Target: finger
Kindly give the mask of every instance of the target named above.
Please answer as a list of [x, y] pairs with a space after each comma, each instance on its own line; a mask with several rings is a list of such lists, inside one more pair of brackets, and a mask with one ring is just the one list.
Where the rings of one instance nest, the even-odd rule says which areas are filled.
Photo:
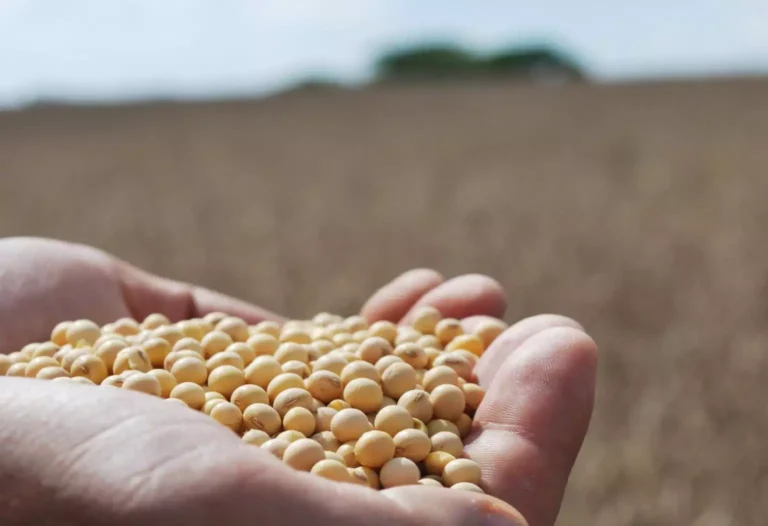
[[218, 311], [239, 317], [250, 323], [255, 323], [266, 319], [280, 321], [281, 317], [255, 305], [197, 286], [156, 276], [119, 260], [118, 265], [118, 276], [122, 285], [124, 298], [134, 317], [140, 321], [153, 312], [163, 313], [173, 321], [201, 317], [208, 313]]
[[[71, 523], [85, 523], [95, 515], [126, 524], [246, 525], [255, 520], [264, 526], [313, 523], [317, 526], [387, 526], [398, 523], [405, 526], [524, 525], [518, 513], [504, 503], [488, 496], [410, 487], [383, 494], [358, 486], [334, 483], [292, 469], [256, 447], [242, 443], [235, 434], [196, 411], [170, 405], [157, 398], [122, 390], [0, 377], [0, 421], [9, 424], [0, 428], [5, 453], [0, 458], [0, 487], [12, 510], [0, 509], [0, 519], [10, 518], [9, 523], [45, 523], [52, 515]], [[55, 441], [39, 430], [48, 425], [60, 430]]]
[[403, 509], [420, 524], [424, 522], [440, 524], [468, 524], [518, 526], [527, 526], [527, 522], [519, 512], [499, 499], [487, 495], [473, 494], [436, 488], [409, 486], [404, 486], [386, 490], [381, 493], [390, 499]]
[[557, 515], [569, 475], [586, 433], [593, 408], [597, 359], [597, 349], [592, 339], [580, 330], [568, 327], [557, 327], [543, 330], [527, 340], [505, 360], [475, 416], [475, 425], [466, 449], [467, 453], [481, 465], [489, 492], [516, 507], [533, 526], [552, 525]]
[[[500, 369], [507, 358], [525, 341], [536, 334], [550, 328], [561, 327], [570, 327], [584, 332], [583, 327], [577, 322], [564, 316], [548, 314], [544, 314], [523, 319], [502, 333], [484, 353], [476, 368], [476, 372], [480, 385], [486, 389], [490, 386], [496, 374]], [[475, 328], [483, 318], [472, 318], [465, 320], [465, 330], [471, 332], [473, 324]]]
[[444, 278], [436, 271], [429, 269], [413, 269], [402, 274], [375, 292], [361, 309], [362, 315], [370, 322], [381, 320], [396, 322], [401, 319], [422, 296], [442, 283]]
[[403, 319], [403, 323], [409, 323], [417, 309], [424, 306], [431, 306], [437, 308], [444, 317], [456, 318], [460, 319], [477, 315], [485, 315], [499, 318], [503, 316], [507, 306], [505, 294], [501, 285], [495, 280], [487, 276], [476, 274], [468, 274], [453, 278], [424, 294], [410, 309]]

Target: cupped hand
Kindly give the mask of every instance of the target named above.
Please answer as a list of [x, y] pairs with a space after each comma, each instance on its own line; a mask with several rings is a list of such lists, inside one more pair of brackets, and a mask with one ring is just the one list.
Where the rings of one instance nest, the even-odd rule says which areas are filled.
[[[248, 444], [207, 416], [140, 394], [73, 384], [0, 377], [0, 524], [103, 524], [266, 525], [311, 523], [315, 525], [416, 525], [511, 524], [552, 525], [557, 517], [567, 480], [585, 435], [592, 412], [596, 367], [596, 346], [576, 322], [559, 316], [543, 315], [526, 319], [507, 329], [487, 350], [476, 369], [480, 383], [487, 391], [466, 444], [466, 453], [482, 465], [486, 495], [411, 486], [376, 492], [358, 486], [334, 483], [288, 468], [272, 456]], [[13, 352], [29, 342], [45, 340], [56, 323], [65, 319], [87, 318], [104, 324], [127, 315], [140, 319], [153, 312], [162, 312], [174, 320], [197, 317], [213, 311], [225, 311], [251, 322], [281, 318], [271, 312], [202, 288], [154, 276], [93, 248], [48, 240], [21, 238], [0, 241], [0, 352]], [[465, 275], [445, 281], [434, 271], [414, 269], [381, 288], [365, 304], [361, 313], [369, 320], [408, 321], [415, 308], [431, 304], [447, 316], [462, 319], [468, 330], [486, 316], [501, 317], [506, 307], [503, 291], [495, 281], [480, 275]]]

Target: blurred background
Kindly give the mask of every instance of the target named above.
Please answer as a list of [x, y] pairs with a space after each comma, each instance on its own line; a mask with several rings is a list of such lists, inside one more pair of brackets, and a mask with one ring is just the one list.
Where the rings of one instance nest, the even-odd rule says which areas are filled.
[[765, 525], [768, 521], [768, 251], [765, 232], [768, 221], [768, 80], [768, 4], [757, 0], [453, 2], [390, 0], [126, 0], [118, 3], [99, 0], [0, 0], [0, 235], [51, 236], [95, 245], [157, 273], [204, 284], [297, 317], [323, 310], [352, 314], [372, 290], [407, 268], [429, 265], [446, 275], [482, 271], [500, 280], [510, 293], [509, 322], [541, 312], [559, 312], [583, 322], [603, 350], [594, 423], [572, 478], [559, 525]]

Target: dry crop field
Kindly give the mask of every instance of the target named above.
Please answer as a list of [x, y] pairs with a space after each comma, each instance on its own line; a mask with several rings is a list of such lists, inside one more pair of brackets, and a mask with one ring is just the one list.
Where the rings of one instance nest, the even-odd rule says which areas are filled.
[[539, 312], [561, 312], [582, 322], [602, 347], [600, 384], [593, 426], [574, 473], [559, 525], [755, 525], [768, 523], [768, 207], [768, 81], [733, 81], [601, 87], [535, 88], [496, 84], [375, 88], [359, 92], [296, 93], [259, 101], [180, 105], [164, 104], [107, 108], [45, 108], [0, 114], [0, 235], [44, 235], [91, 243], [161, 274], [199, 282], [297, 317], [325, 309], [349, 313], [378, 285], [407, 268], [429, 265], [448, 275], [471, 271], [489, 273], [508, 287], [510, 303], [508, 322]]

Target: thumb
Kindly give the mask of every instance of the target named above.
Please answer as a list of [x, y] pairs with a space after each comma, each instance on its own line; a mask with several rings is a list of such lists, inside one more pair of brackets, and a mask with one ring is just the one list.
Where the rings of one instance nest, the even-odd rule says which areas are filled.
[[504, 502], [492, 496], [448, 489], [416, 486], [404, 486], [380, 492], [395, 503], [418, 523], [463, 525], [502, 526], [527, 526], [528, 524], [519, 512]]

